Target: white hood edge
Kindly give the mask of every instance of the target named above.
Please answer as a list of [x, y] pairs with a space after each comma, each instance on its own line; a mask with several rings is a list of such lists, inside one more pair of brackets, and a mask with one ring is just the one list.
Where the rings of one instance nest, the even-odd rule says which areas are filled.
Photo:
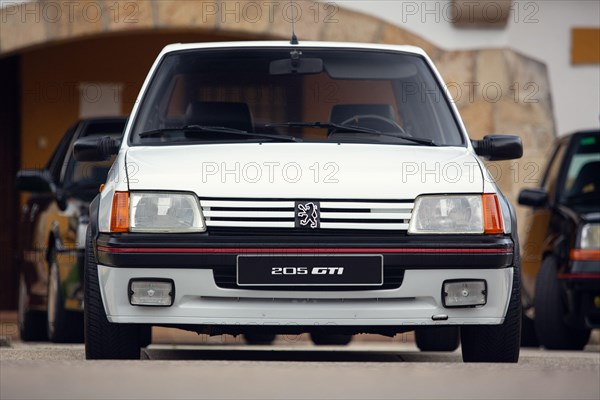
[[240, 198], [347, 199], [413, 199], [419, 195], [433, 193], [483, 193], [484, 181], [480, 164], [475, 155], [468, 148], [357, 144], [315, 143], [235, 143], [174, 146], [136, 146], [128, 148], [126, 157], [128, 174], [128, 185], [130, 190], [175, 191], [195, 192], [200, 198]]

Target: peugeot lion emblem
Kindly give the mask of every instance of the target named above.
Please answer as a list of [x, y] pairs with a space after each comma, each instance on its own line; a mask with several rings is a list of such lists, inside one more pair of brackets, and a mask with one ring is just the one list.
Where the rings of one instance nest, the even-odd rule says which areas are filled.
[[320, 227], [320, 217], [319, 202], [296, 202], [295, 211], [295, 226], [298, 228], [306, 228], [315, 229]]

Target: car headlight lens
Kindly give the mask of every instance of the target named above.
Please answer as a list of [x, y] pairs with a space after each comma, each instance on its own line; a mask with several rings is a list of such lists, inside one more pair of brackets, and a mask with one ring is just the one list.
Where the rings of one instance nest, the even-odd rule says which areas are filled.
[[580, 249], [600, 249], [600, 224], [596, 223], [587, 224], [582, 227], [580, 243]]
[[483, 195], [431, 195], [421, 196], [416, 199], [408, 231], [411, 234], [497, 234], [503, 232], [503, 222], [499, 203], [495, 194], [485, 194]]
[[130, 231], [135, 232], [204, 232], [206, 228], [197, 197], [192, 194], [173, 193], [131, 192], [129, 204], [130, 208]]

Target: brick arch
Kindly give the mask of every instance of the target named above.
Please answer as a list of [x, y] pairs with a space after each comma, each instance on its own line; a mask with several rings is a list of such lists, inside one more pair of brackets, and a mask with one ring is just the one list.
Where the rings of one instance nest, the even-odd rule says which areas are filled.
[[124, 1], [80, 0], [76, 2], [43, 1], [38, 0], [19, 4], [9, 2], [0, 12], [0, 56], [24, 51], [31, 48], [96, 36], [137, 32], [205, 32], [240, 39], [254, 39], [259, 38], [286, 39], [290, 37], [292, 14], [296, 21], [296, 31], [300, 40], [348, 41], [415, 45], [423, 48], [434, 57], [439, 50], [430, 43], [406, 30], [377, 18], [343, 8], [333, 3], [321, 3], [309, 1], [300, 1], [293, 4], [283, 0], [268, 2], [174, 0], [170, 1], [144, 0]]

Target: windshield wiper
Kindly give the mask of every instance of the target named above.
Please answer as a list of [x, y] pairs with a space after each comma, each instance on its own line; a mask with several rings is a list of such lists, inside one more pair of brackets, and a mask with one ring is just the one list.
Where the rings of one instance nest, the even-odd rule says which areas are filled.
[[388, 133], [380, 132], [378, 133], [374, 133], [377, 135], [390, 137], [397, 138], [405, 140], [414, 142], [414, 143], [426, 145], [431, 146], [437, 146], [434, 141], [430, 139], [418, 138], [410, 136], [391, 133]]
[[378, 130], [370, 128], [354, 125], [347, 125], [329, 122], [323, 123], [325, 122], [314, 121], [316, 122], [291, 122], [271, 124], [266, 124], [265, 127], [275, 127], [279, 126], [296, 127], [310, 127], [327, 129], [331, 129], [331, 133], [338, 131], [375, 134], [375, 135], [391, 137], [405, 140], [420, 144], [431, 146], [436, 146], [433, 140], [420, 138], [417, 138], [410, 136], [398, 134], [382, 132]]
[[140, 138], [155, 137], [160, 137], [167, 136], [173, 133], [182, 132], [196, 134], [201, 134], [207, 132], [229, 134], [241, 136], [264, 138], [281, 141], [289, 141], [300, 142], [302, 139], [286, 135], [279, 135], [249, 132], [238, 129], [219, 126], [186, 125], [188, 126], [173, 128], [167, 128], [159, 129], [143, 132], [138, 135]]
[[348, 132], [367, 133], [374, 133], [378, 134], [382, 132], [374, 129], [352, 125], [344, 125], [335, 123], [327, 122], [322, 122], [316, 121], [314, 122], [292, 122], [278, 123], [266, 124], [265, 127], [303, 127], [316, 128], [331, 129], [333, 132], [339, 130], [344, 130]]

